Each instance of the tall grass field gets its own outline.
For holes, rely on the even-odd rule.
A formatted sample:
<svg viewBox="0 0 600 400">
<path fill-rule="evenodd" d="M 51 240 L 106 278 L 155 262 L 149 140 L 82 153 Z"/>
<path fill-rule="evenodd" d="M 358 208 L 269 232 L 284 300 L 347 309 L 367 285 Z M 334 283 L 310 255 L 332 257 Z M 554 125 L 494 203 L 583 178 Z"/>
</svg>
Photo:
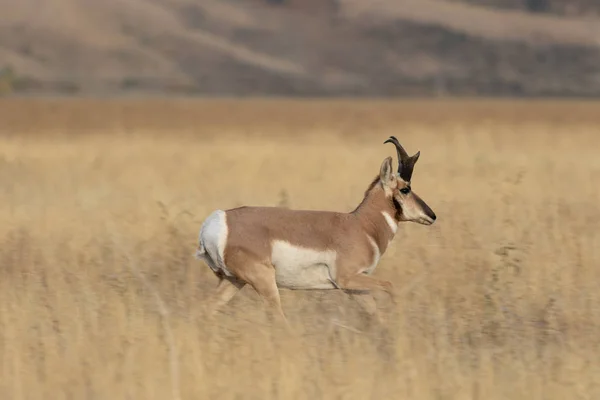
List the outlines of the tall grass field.
<svg viewBox="0 0 600 400">
<path fill-rule="evenodd" d="M 110 100 L 7 99 L 0 101 L 0 399 L 415 399 L 600 399 L 600 104 L 596 102 L 447 100 L 442 101 L 258 100 Z M 352 211 L 387 155 L 396 157 L 394 146 L 382 142 L 394 134 L 411 154 L 421 151 L 411 185 L 439 217 L 433 226 L 404 223 L 373 274 L 394 283 L 397 305 L 384 294 L 374 293 L 384 322 L 371 319 L 349 295 L 340 291 L 281 291 L 283 308 L 296 335 L 288 336 L 272 322 L 259 296 L 248 285 L 210 321 L 203 311 L 218 280 L 205 264 L 193 257 L 202 220 L 214 210 L 246 205 L 282 206 L 299 209 Z"/>
</svg>

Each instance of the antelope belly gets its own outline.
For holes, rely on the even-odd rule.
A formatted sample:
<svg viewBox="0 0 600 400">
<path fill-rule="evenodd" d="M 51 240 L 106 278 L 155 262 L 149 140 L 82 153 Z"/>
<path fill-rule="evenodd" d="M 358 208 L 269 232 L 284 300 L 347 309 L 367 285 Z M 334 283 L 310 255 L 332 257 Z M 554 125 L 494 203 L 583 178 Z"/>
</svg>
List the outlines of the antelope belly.
<svg viewBox="0 0 600 400">
<path fill-rule="evenodd" d="M 316 250 L 291 244 L 285 241 L 276 240 L 272 242 L 272 252 L 271 259 L 276 271 L 276 279 L 279 287 L 294 289 L 334 289 L 335 287 L 332 282 L 336 275 L 335 264 L 337 253 L 332 250 Z"/>
</svg>

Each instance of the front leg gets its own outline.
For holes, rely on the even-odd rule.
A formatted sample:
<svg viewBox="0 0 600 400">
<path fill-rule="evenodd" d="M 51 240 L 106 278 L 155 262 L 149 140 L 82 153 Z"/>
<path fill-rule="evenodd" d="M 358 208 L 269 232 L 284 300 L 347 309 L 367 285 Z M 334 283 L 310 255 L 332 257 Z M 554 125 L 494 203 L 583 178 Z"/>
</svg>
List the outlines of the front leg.
<svg viewBox="0 0 600 400">
<path fill-rule="evenodd" d="M 350 293 L 350 297 L 371 317 L 374 317 L 380 324 L 382 321 L 380 315 L 379 315 L 376 302 L 373 296 L 369 293 Z"/>
<path fill-rule="evenodd" d="M 342 290 L 351 290 L 366 291 L 380 289 L 389 294 L 393 302 L 395 303 L 392 283 L 388 281 L 378 279 L 361 273 L 353 275 L 339 277 L 337 282 Z"/>
</svg>

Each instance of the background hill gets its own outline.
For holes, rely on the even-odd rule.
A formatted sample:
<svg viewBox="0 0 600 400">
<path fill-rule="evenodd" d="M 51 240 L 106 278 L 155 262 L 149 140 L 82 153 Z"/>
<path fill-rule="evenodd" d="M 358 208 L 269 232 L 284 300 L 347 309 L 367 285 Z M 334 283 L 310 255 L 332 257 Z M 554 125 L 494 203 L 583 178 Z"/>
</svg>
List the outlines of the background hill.
<svg viewBox="0 0 600 400">
<path fill-rule="evenodd" d="M 346 96 L 431 95 L 598 96 L 600 92 L 600 3 L 592 0 L 561 1 L 555 0 L 330 0 L 102 0 L 0 0 L 0 94 L 75 94 L 116 95 L 154 92 L 180 94 L 223 95 Z"/>
</svg>

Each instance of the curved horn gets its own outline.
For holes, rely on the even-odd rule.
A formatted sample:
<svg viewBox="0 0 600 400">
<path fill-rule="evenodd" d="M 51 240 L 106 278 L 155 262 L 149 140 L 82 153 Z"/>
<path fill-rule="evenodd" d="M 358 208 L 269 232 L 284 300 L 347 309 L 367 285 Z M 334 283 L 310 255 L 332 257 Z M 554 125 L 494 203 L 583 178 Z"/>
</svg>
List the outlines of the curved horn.
<svg viewBox="0 0 600 400">
<path fill-rule="evenodd" d="M 398 160 L 399 164 L 402 164 L 404 160 L 408 159 L 409 158 L 408 154 L 399 142 L 397 138 L 394 136 L 390 136 L 384 143 L 384 144 L 389 142 L 394 144 L 396 148 L 398 157 Z"/>
<path fill-rule="evenodd" d="M 398 174 L 404 181 L 410 182 L 414 168 L 414 166 L 420 155 L 420 152 L 417 152 L 414 156 L 410 157 L 398 140 L 395 136 L 390 136 L 384 143 L 384 144 L 389 142 L 394 144 L 396 148 L 398 156 Z"/>
</svg>

